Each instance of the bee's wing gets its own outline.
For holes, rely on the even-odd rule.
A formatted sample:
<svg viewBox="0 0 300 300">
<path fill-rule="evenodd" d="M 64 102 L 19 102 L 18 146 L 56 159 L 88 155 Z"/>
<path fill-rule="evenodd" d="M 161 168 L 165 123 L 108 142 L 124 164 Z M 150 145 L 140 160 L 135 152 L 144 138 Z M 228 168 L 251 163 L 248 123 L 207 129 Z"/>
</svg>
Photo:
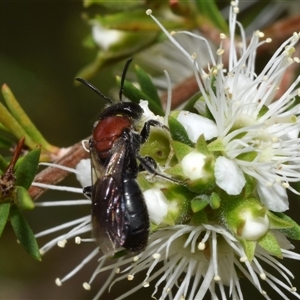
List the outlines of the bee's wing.
<svg viewBox="0 0 300 300">
<path fill-rule="evenodd" d="M 99 162 L 96 151 L 92 148 L 91 155 L 94 172 L 93 170 L 94 175 L 92 191 L 92 217 L 93 235 L 97 242 L 102 252 L 107 255 L 113 255 L 116 251 L 117 248 L 123 245 L 127 234 L 127 229 L 125 209 L 125 204 L 123 194 L 123 179 L 124 165 L 127 151 L 126 146 L 126 141 L 121 137 L 115 141 L 110 152 L 112 154 L 106 159 L 105 166 Z"/>
</svg>

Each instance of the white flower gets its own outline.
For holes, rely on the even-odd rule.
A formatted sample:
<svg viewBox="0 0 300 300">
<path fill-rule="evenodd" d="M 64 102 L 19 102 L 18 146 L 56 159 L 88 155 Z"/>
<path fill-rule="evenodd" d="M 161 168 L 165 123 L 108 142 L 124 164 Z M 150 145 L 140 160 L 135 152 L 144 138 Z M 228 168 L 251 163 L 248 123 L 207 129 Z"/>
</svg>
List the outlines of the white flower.
<svg viewBox="0 0 300 300">
<path fill-rule="evenodd" d="M 258 246 L 255 251 L 255 255 L 252 261 L 248 260 L 242 244 L 222 226 L 215 224 L 204 224 L 195 226 L 187 225 L 178 225 L 159 228 L 151 234 L 148 245 L 143 252 L 135 256 L 129 255 L 124 257 L 112 259 L 100 253 L 98 247 L 94 247 L 94 239 L 90 238 L 91 234 L 91 216 L 88 215 L 36 234 L 39 237 L 58 232 L 63 232 L 41 248 L 42 255 L 55 246 L 64 247 L 69 239 L 75 239 L 75 243 L 79 245 L 84 242 L 92 242 L 92 251 L 76 267 L 63 277 L 55 279 L 56 285 L 60 286 L 74 276 L 92 260 L 99 256 L 97 265 L 89 280 L 82 283 L 84 289 L 90 290 L 96 276 L 105 271 L 110 272 L 94 299 L 99 299 L 106 289 L 117 288 L 119 281 L 124 280 L 136 281 L 135 274 L 146 271 L 142 282 L 136 282 L 135 287 L 118 297 L 118 300 L 125 299 L 139 289 L 153 286 L 152 297 L 158 297 L 162 300 L 169 299 L 172 290 L 176 287 L 172 299 L 202 299 L 209 292 L 214 300 L 220 291 L 224 298 L 229 297 L 233 299 L 243 299 L 243 294 L 240 284 L 240 273 L 248 279 L 260 293 L 266 296 L 266 292 L 262 289 L 262 282 L 266 282 L 284 299 L 288 299 L 285 293 L 289 292 L 300 298 L 288 277 L 294 277 L 286 268 L 267 252 Z M 149 197 L 144 193 L 151 218 L 159 225 L 167 211 L 173 210 L 161 192 L 151 189 Z M 281 248 L 282 256 L 286 258 L 300 260 L 300 255 L 287 250 L 292 247 L 284 235 L 277 231 L 273 231 Z M 67 200 L 36 203 L 38 207 L 91 204 L 90 200 Z M 253 237 L 253 225 L 260 226 L 259 233 L 267 226 L 268 220 L 257 220 L 250 216 L 245 224 L 243 235 L 251 234 Z M 33 185 L 79 193 L 82 189 L 47 185 L 35 183 Z M 260 261 L 264 262 L 278 272 L 281 277 L 277 277 L 265 270 Z M 159 207 L 153 210 L 149 201 L 153 201 L 153 193 L 159 200 Z M 46 164 L 68 170 L 78 175 L 79 171 L 51 164 Z M 81 162 L 80 165 L 90 169 L 86 164 Z M 89 178 L 89 173 L 81 169 L 80 172 L 85 172 Z M 225 286 L 229 286 L 230 290 L 226 292 Z M 285 290 L 284 294 L 280 289 Z M 178 281 L 182 283 L 178 286 Z"/>
<path fill-rule="evenodd" d="M 282 299 L 288 299 L 278 286 L 300 299 L 300 295 L 296 293 L 296 288 L 292 285 L 288 276 L 292 277 L 291 273 L 280 263 L 264 250 L 257 247 L 254 258 L 251 262 L 246 257 L 243 247 L 236 238 L 221 226 L 204 224 L 199 226 L 179 225 L 162 228 L 154 232 L 150 237 L 149 244 L 143 252 L 135 256 L 128 256 L 112 259 L 100 254 L 98 248 L 94 248 L 89 255 L 70 272 L 62 278 L 56 278 L 55 283 L 59 286 L 77 274 L 91 260 L 100 255 L 98 263 L 89 281 L 83 282 L 83 288 L 89 290 L 96 276 L 105 271 L 109 273 L 94 299 L 99 299 L 106 289 L 117 288 L 121 280 L 136 281 L 135 276 L 139 272 L 147 271 L 143 281 L 136 282 L 135 287 L 116 298 L 120 300 L 132 295 L 139 289 L 153 286 L 152 297 L 158 297 L 162 300 L 169 299 L 173 289 L 177 287 L 171 299 L 202 299 L 208 291 L 215 300 L 219 291 L 226 300 L 226 294 L 233 299 L 243 299 L 243 294 L 240 284 L 240 273 L 244 275 L 256 288 L 261 293 L 266 296 L 261 284 L 263 280 L 281 295 Z M 63 247 L 68 240 L 75 237 L 75 242 L 79 245 L 83 242 L 93 242 L 93 239 L 87 238 L 82 239 L 78 235 L 85 234 L 91 230 L 90 217 L 84 217 L 36 235 L 38 237 L 65 229 L 65 233 L 54 239 L 42 248 L 43 253 L 56 245 Z M 300 260 L 300 256 L 286 249 L 292 247 L 283 235 L 277 232 L 278 239 L 280 243 L 283 257 Z M 264 269 L 260 262 L 261 260 L 278 272 L 282 279 L 276 277 Z M 231 291 L 225 291 L 224 286 L 229 286 Z M 154 268 L 159 266 L 158 270 Z"/>
<path fill-rule="evenodd" d="M 203 168 L 205 164 L 205 155 L 202 154 L 194 151 L 188 154 L 182 159 L 181 164 L 183 173 L 190 179 L 193 180 L 199 179 L 204 176 L 205 172 L 204 172 Z"/>
<path fill-rule="evenodd" d="M 94 246 L 89 256 L 85 257 L 71 272 L 55 281 L 59 286 L 77 273 L 93 258 L 99 257 L 97 265 L 89 280 L 82 284 L 88 291 L 99 273 L 110 271 L 94 299 L 99 299 L 107 288 L 117 287 L 119 281 L 126 280 L 135 281 L 135 286 L 116 299 L 131 297 L 139 289 L 153 286 L 152 297 L 162 299 L 202 299 L 210 292 L 212 299 L 244 299 L 240 278 L 245 276 L 265 298 L 269 298 L 262 286 L 267 284 L 283 299 L 288 299 L 287 292 L 300 299 L 289 278 L 294 276 L 274 256 L 300 260 L 300 255 L 288 250 L 293 248 L 283 233 L 272 228 L 287 229 L 299 235 L 299 227 L 268 211 L 264 206 L 275 211 L 283 211 L 288 207 L 286 189 L 291 189 L 288 182 L 299 181 L 300 140 L 295 137 L 299 131 L 299 105 L 290 108 L 297 93 L 294 89 L 298 79 L 280 99 L 272 103 L 276 89 L 283 73 L 291 62 L 292 47 L 299 38 L 295 35 L 276 52 L 261 74 L 254 74 L 255 51 L 260 44 L 261 33 L 256 31 L 248 47 L 243 39 L 239 56 L 236 52 L 234 37 L 238 7 L 233 1 L 230 16 L 230 49 L 228 70 L 224 69 L 222 62 L 222 41 L 216 61 L 207 41 L 191 33 L 185 33 L 206 44 L 210 58 L 208 72 L 201 68 L 200 55 L 190 54 L 154 19 L 171 40 L 191 63 L 191 68 L 195 73 L 204 102 L 195 105 L 201 114 L 207 109 L 213 118 L 186 114 L 180 121 L 186 129 L 190 138 L 194 143 L 203 134 L 208 144 L 200 140 L 197 150 L 190 152 L 192 145 L 181 145 L 181 153 L 171 153 L 167 163 L 175 162 L 170 171 L 183 173 L 190 179 L 199 179 L 200 184 L 188 180 L 162 183 L 163 178 L 155 178 L 150 182 L 144 183 L 146 187 L 143 191 L 151 222 L 149 242 L 144 251 L 136 255 L 122 255 L 122 249 L 113 257 L 101 255 L 98 248 Z M 58 231 L 64 231 L 40 250 L 45 252 L 54 246 L 64 247 L 67 241 L 74 238 L 77 244 L 94 241 L 91 237 L 91 216 L 85 216 L 37 234 L 37 237 Z M 91 204 L 90 200 L 43 202 L 39 206 L 78 204 Z M 156 117 L 147 109 L 147 103 L 142 103 L 145 119 Z M 72 170 L 76 174 L 83 174 L 90 179 L 90 172 Z M 144 273 L 142 282 L 136 282 L 135 274 Z M 214 168 L 213 176 L 205 179 L 204 171 L 210 172 Z M 81 164 L 82 169 L 91 168 L 86 164 Z M 202 154 L 198 148 L 202 148 L 207 155 Z M 65 189 L 76 192 L 82 189 Z M 80 175 L 80 181 L 86 183 Z M 270 269 L 278 274 L 271 274 Z M 248 189 L 243 190 L 247 183 Z M 62 187 L 47 187 L 58 189 Z M 164 222 L 169 217 L 169 223 Z"/>
<path fill-rule="evenodd" d="M 214 126 L 208 128 L 205 121 L 197 122 L 196 128 L 202 128 L 204 135 L 215 131 L 210 128 L 217 127 L 217 134 L 213 133 L 223 148 L 212 151 L 222 151 L 222 155 L 232 162 L 235 167 L 231 170 L 227 170 L 226 176 L 218 176 L 217 185 L 233 196 L 240 192 L 243 185 L 231 190 L 228 186 L 228 176 L 235 178 L 240 177 L 238 182 L 245 184 L 243 173 L 255 178 L 259 183 L 259 193 L 263 202 L 270 210 L 283 211 L 287 208 L 286 202 L 287 194 L 281 187 L 297 192 L 289 186 L 289 182 L 299 181 L 300 175 L 299 168 L 295 167 L 300 162 L 300 140 L 298 136 L 300 125 L 300 104 L 292 106 L 299 92 L 296 88 L 299 81 L 299 77 L 280 98 L 273 102 L 283 74 L 292 63 L 297 63 L 300 59 L 292 57 L 294 46 L 299 40 L 299 33 L 294 33 L 275 53 L 259 75 L 255 73 L 255 58 L 257 48 L 265 43 L 269 43 L 270 39 L 260 41 L 264 34 L 256 30 L 247 46 L 243 28 L 240 25 L 242 40 L 238 48 L 234 39 L 237 9 L 237 2 L 233 2 L 229 20 L 230 36 L 230 50 L 227 54 L 223 48 L 224 33 L 220 35 L 221 42 L 216 59 L 208 44 L 203 38 L 189 32 L 180 32 L 170 35 L 155 17 L 151 16 L 177 48 L 182 52 L 185 59 L 189 58 L 191 67 L 194 71 L 202 97 L 213 119 Z M 185 45 L 178 42 L 175 35 L 186 34 L 195 38 L 195 45 L 202 43 L 206 44 L 210 55 L 210 61 L 208 65 L 208 71 L 204 69 L 201 55 L 195 46 L 194 54 L 186 51 Z M 215 166 L 215 174 L 221 175 L 227 167 L 227 160 L 221 160 Z M 196 129 L 185 126 L 189 136 L 193 136 Z M 224 55 L 230 56 L 227 69 L 223 64 Z M 281 191 L 274 199 L 274 191 L 270 186 Z M 199 113 L 203 112 L 203 105 L 195 105 L 196 108 L 201 107 Z M 197 141 L 197 136 L 192 139 Z"/>
<path fill-rule="evenodd" d="M 101 24 L 97 23 L 95 23 L 92 27 L 92 35 L 95 42 L 98 46 L 104 50 L 108 50 L 113 46 L 120 43 L 120 40 L 124 39 L 125 33 L 119 30 L 107 29 L 104 28 Z"/>
</svg>

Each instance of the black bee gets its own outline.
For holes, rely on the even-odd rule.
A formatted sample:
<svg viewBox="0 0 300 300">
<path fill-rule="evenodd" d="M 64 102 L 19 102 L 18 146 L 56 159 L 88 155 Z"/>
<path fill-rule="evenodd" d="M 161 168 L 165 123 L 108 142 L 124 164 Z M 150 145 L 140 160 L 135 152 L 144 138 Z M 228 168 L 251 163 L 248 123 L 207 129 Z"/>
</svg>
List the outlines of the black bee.
<svg viewBox="0 0 300 300">
<path fill-rule="evenodd" d="M 94 125 L 92 136 L 89 141 L 92 173 L 92 186 L 84 189 L 85 193 L 92 199 L 92 218 L 93 236 L 96 240 L 101 251 L 107 255 L 113 255 L 120 246 L 131 252 L 140 252 L 146 247 L 148 240 L 150 223 L 147 209 L 142 192 L 138 185 L 136 180 L 139 170 L 138 160 L 142 168 L 156 175 L 154 160 L 148 157 L 141 157 L 139 153 L 140 147 L 147 139 L 150 133 L 150 126 L 156 126 L 167 128 L 158 121 L 150 120 L 145 123 L 140 133 L 135 130 L 135 123 L 139 121 L 143 113 L 143 109 L 138 104 L 130 102 L 122 102 L 123 87 L 125 78 L 131 59 L 128 59 L 123 71 L 119 96 L 119 102 L 115 103 L 88 82 L 80 78 L 75 79 L 86 84 L 110 103 L 101 113 Z"/>
</svg>

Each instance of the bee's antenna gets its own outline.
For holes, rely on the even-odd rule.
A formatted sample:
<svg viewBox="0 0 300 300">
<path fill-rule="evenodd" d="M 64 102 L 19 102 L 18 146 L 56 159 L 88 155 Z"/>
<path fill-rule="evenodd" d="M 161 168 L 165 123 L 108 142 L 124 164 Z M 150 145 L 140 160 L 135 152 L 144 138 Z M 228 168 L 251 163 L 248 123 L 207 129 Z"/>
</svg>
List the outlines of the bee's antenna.
<svg viewBox="0 0 300 300">
<path fill-rule="evenodd" d="M 84 84 L 90 88 L 99 95 L 103 98 L 111 103 L 113 103 L 112 99 L 109 98 L 109 97 L 105 95 L 101 92 L 94 86 L 89 82 L 86 80 L 82 78 L 74 78 L 78 81 Z"/>
<path fill-rule="evenodd" d="M 124 67 L 121 79 L 121 84 L 119 94 L 119 98 L 120 102 L 122 102 L 122 98 L 124 86 L 125 79 L 127 71 L 131 62 L 132 62 L 132 58 L 129 58 L 126 62 L 125 66 Z"/>
</svg>

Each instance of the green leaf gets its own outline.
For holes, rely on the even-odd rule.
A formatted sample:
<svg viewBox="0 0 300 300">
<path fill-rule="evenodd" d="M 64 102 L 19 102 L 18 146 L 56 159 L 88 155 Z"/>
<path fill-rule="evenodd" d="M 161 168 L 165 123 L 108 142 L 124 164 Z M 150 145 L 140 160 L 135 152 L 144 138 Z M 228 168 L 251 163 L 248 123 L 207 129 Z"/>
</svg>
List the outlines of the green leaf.
<svg viewBox="0 0 300 300">
<path fill-rule="evenodd" d="M 193 96 L 185 103 L 183 108 L 181 109 L 184 111 L 190 111 L 188 112 L 199 114 L 199 113 L 195 108 L 194 106 L 197 101 L 199 101 L 200 96 L 201 95 L 197 94 Z"/>
<path fill-rule="evenodd" d="M 0 147 L 3 148 L 9 149 L 10 148 L 13 146 L 14 142 L 12 138 L 9 138 L 5 136 L 1 135 L 0 138 Z"/>
<path fill-rule="evenodd" d="M 243 189 L 242 194 L 245 199 L 251 198 L 252 194 L 256 191 L 257 180 L 253 177 L 248 175 L 249 174 L 244 174 L 246 181 L 246 183 Z"/>
<path fill-rule="evenodd" d="M 186 131 L 182 124 L 174 118 L 170 116 L 169 115 L 168 122 L 170 131 L 172 139 L 176 141 L 180 142 L 187 145 L 191 147 L 194 147 L 194 143 L 190 140 Z"/>
<path fill-rule="evenodd" d="M 5 83 L 2 87 L 2 93 L 5 101 L 9 110 L 12 115 L 36 144 L 41 144 L 43 148 L 50 151 L 51 152 L 55 152 L 56 147 L 53 146 L 48 143 L 45 139 L 40 132 L 32 122 L 26 113 L 22 108 L 16 99 L 14 95 L 10 89 Z"/>
<path fill-rule="evenodd" d="M 7 202 L 0 205 L 0 238 L 1 236 L 8 219 L 10 208 L 10 203 Z"/>
<path fill-rule="evenodd" d="M 209 151 L 214 152 L 221 152 L 225 151 L 225 148 L 221 139 L 217 139 L 208 144 L 208 146 L 207 146 Z"/>
<path fill-rule="evenodd" d="M 33 257 L 38 260 L 41 260 L 41 258 L 38 245 L 34 235 L 30 227 L 25 219 L 16 205 L 12 205 L 10 211 L 10 221 L 17 238 L 26 251 Z"/>
<path fill-rule="evenodd" d="M 0 155 L 0 174 L 4 172 L 6 169 L 8 165 L 7 161 Z"/>
<path fill-rule="evenodd" d="M 24 187 L 20 186 L 16 186 L 16 203 L 20 209 L 25 210 L 30 210 L 34 208 L 35 206 L 33 201 L 28 192 Z"/>
<path fill-rule="evenodd" d="M 243 246 L 245 253 L 247 257 L 250 262 L 253 260 L 255 252 L 257 242 L 255 241 L 248 241 L 244 239 L 238 238 L 241 243 Z"/>
<path fill-rule="evenodd" d="M 143 92 L 136 88 L 133 84 L 126 80 L 125 79 L 124 85 L 123 94 L 132 101 L 139 104 L 140 100 L 148 100 L 149 104 L 149 108 L 154 114 L 162 116 L 164 115 L 164 112 L 161 106 L 157 105 L 157 103 L 151 99 Z M 117 82 L 120 86 L 121 79 L 118 75 L 117 78 Z"/>
<path fill-rule="evenodd" d="M 138 184 L 141 190 L 143 191 L 147 190 L 151 188 L 153 188 L 153 184 L 149 183 L 149 182 L 144 176 L 141 172 L 139 172 L 137 178 Z"/>
<path fill-rule="evenodd" d="M 196 197 L 191 201 L 191 207 L 193 212 L 196 213 L 204 209 L 209 203 L 209 196 L 205 195 L 201 195 Z"/>
<path fill-rule="evenodd" d="M 207 144 L 205 140 L 204 134 L 201 134 L 198 139 L 195 146 L 196 150 L 201 153 L 207 156 L 208 155 L 211 153 L 208 151 Z"/>
<path fill-rule="evenodd" d="M 273 213 L 275 214 L 280 218 L 285 221 L 286 221 L 293 225 L 292 226 L 291 228 L 284 229 L 280 229 L 280 231 L 286 235 L 288 237 L 295 240 L 300 240 L 300 226 L 291 218 L 283 213 Z"/>
<path fill-rule="evenodd" d="M 174 139 L 171 143 L 172 146 L 174 150 L 176 156 L 179 161 L 180 161 L 188 154 L 193 151 L 194 151 L 194 149 L 185 144 L 175 140 Z"/>
<path fill-rule="evenodd" d="M 221 201 L 220 196 L 216 193 L 213 192 L 211 195 L 210 200 L 210 205 L 212 208 L 213 209 L 218 209 L 220 206 Z"/>
<path fill-rule="evenodd" d="M 183 173 L 181 164 L 179 163 L 174 166 L 165 170 L 165 173 L 171 175 L 173 176 L 171 177 L 175 177 L 182 180 L 186 180 L 187 178 L 185 174 Z"/>
<path fill-rule="evenodd" d="M 163 110 L 161 103 L 161 101 L 156 88 L 151 79 L 150 75 L 147 74 L 142 68 L 137 65 L 136 64 L 135 68 L 137 79 L 142 91 L 143 92 L 154 102 Z"/>
<path fill-rule="evenodd" d="M 290 221 L 286 219 L 285 219 L 282 217 L 276 215 L 276 214 L 269 211 L 267 211 L 267 213 L 270 223 L 270 228 L 273 229 L 281 229 L 292 228 L 294 224 L 293 223 L 293 222 L 296 223 L 292 220 Z"/>
<path fill-rule="evenodd" d="M 258 244 L 272 255 L 274 255 L 278 257 L 278 258 L 282 258 L 282 254 L 281 249 L 278 243 L 276 238 L 272 232 L 268 231 L 265 235 L 258 240 Z"/>
<path fill-rule="evenodd" d="M 33 148 L 37 145 L 36 144 L 27 133 L 24 129 L 3 104 L 1 102 L 0 105 L 0 121 L 13 135 L 19 139 L 25 137 L 27 147 Z"/>
<path fill-rule="evenodd" d="M 123 12 L 106 15 L 99 15 L 94 19 L 97 21 L 104 27 L 107 29 L 113 29 L 125 31 L 133 31 L 137 32 L 142 31 L 149 31 L 151 32 L 160 31 L 160 29 L 153 20 L 149 17 L 147 17 L 145 10 L 137 10 L 133 11 L 131 10 L 129 11 Z M 174 30 L 182 27 L 190 25 L 189 20 L 185 20 L 185 24 L 183 19 L 177 18 L 168 18 L 164 17 L 161 22 L 166 29 L 170 29 Z"/>
<path fill-rule="evenodd" d="M 37 172 L 40 154 L 41 153 L 41 149 L 39 148 L 35 148 L 26 155 L 18 166 L 16 170 L 14 176 L 15 174 L 16 180 L 15 185 L 24 187 L 27 190 L 30 186 Z"/>
<path fill-rule="evenodd" d="M 206 17 L 208 21 L 212 23 L 225 33 L 229 32 L 228 31 L 228 27 L 227 24 L 215 2 L 216 1 L 211 0 L 209 1 L 197 0 L 195 1 L 200 13 Z"/>
<path fill-rule="evenodd" d="M 201 210 L 196 213 L 194 213 L 189 224 L 192 225 L 202 225 L 203 223 L 207 223 L 209 222 L 207 216 L 207 214 L 205 210 Z"/>
</svg>

